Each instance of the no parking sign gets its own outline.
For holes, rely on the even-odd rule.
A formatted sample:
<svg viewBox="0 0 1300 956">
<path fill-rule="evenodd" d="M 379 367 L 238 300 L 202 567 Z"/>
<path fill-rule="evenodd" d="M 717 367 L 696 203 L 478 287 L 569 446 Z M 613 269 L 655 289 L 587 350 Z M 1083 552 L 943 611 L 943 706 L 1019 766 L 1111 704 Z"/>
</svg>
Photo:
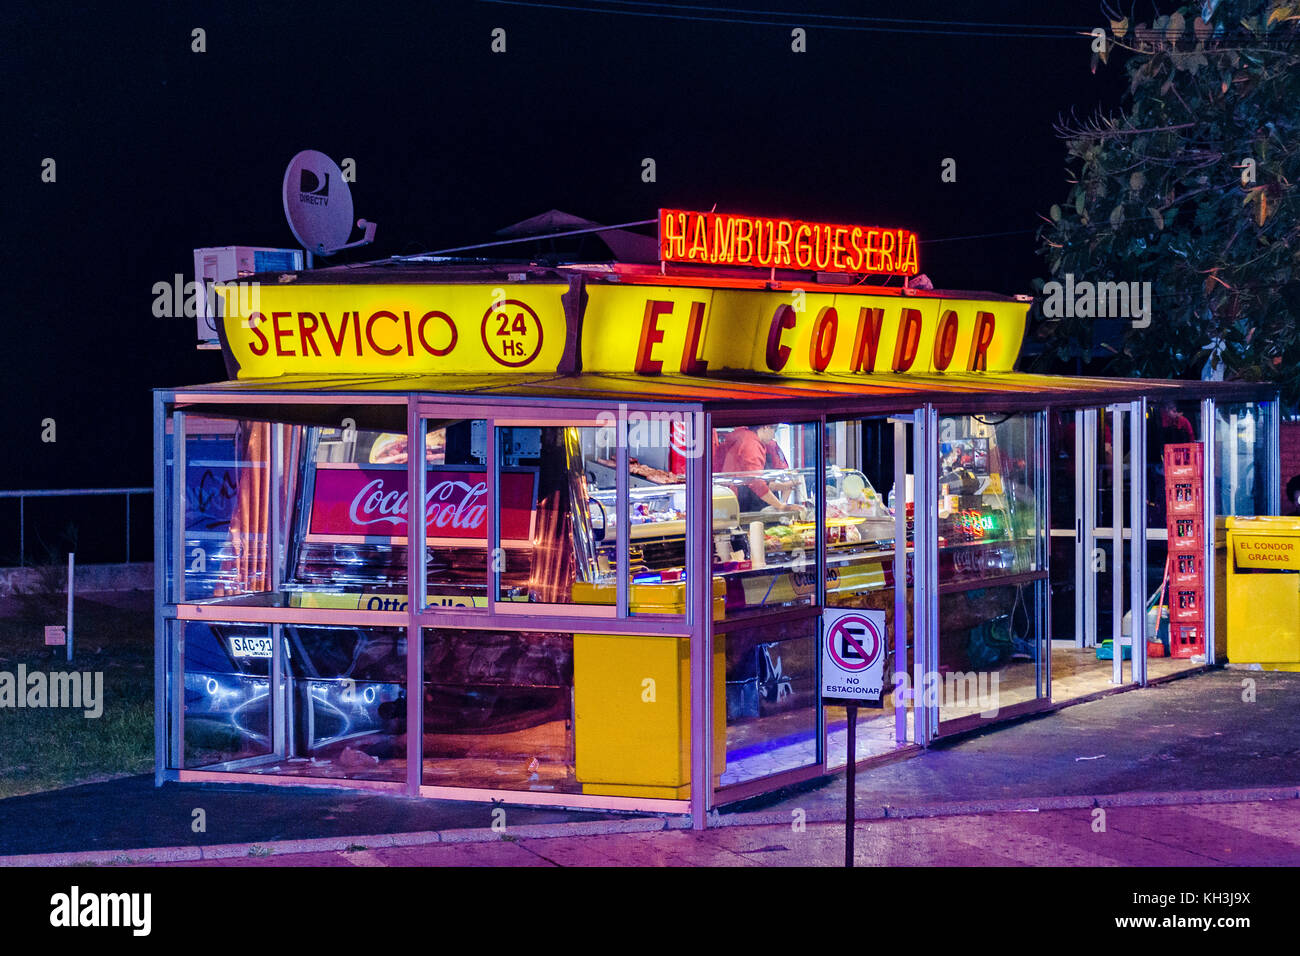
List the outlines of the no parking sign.
<svg viewBox="0 0 1300 956">
<path fill-rule="evenodd" d="M 822 668 L 822 698 L 865 703 L 879 703 L 882 694 L 883 666 L 887 645 L 887 633 L 884 610 L 824 609 L 823 614 Z"/>
</svg>

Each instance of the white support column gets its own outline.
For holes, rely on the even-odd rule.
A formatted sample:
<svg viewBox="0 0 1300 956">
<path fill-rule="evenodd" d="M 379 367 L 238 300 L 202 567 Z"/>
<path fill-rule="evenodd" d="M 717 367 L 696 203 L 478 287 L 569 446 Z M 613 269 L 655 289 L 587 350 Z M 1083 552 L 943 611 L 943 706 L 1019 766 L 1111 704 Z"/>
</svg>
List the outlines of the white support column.
<svg viewBox="0 0 1300 956">
<path fill-rule="evenodd" d="M 406 628 L 406 724 L 406 791 L 409 796 L 419 796 L 423 769 L 424 642 L 419 617 L 427 598 L 426 573 L 426 548 L 427 528 L 425 520 L 415 520 L 415 515 L 425 515 L 427 471 L 424 453 L 426 438 L 426 421 L 420 414 L 416 395 L 408 395 L 407 415 L 408 447 L 408 529 L 407 533 L 408 621 Z M 485 575 L 493 565 L 493 554 L 487 548 Z M 487 467 L 490 475 L 493 463 L 489 460 Z"/>
<path fill-rule="evenodd" d="M 914 654 L 919 681 L 916 688 L 919 695 L 926 674 L 937 671 L 939 640 L 937 561 L 936 414 L 933 405 L 926 405 L 917 411 L 913 437 L 914 541 L 913 562 L 914 596 Z M 928 745 L 937 734 L 940 714 L 938 704 L 927 706 L 920 702 L 914 710 L 917 743 Z M 905 509 L 905 493 L 902 498 L 896 497 L 896 508 Z"/>
<path fill-rule="evenodd" d="M 267 534 L 263 542 L 266 556 L 265 582 L 273 607 L 279 603 L 281 583 L 281 555 L 283 512 L 281 490 L 284 486 L 283 463 L 283 431 L 286 426 L 276 422 L 267 424 L 269 438 L 267 459 L 268 519 Z M 288 703 L 286 699 L 285 658 L 283 651 L 283 624 L 273 622 L 269 627 L 272 644 L 271 657 L 268 666 L 268 701 L 271 730 L 272 753 L 281 758 L 287 755 Z"/>
<path fill-rule="evenodd" d="M 1263 511 L 1271 515 L 1281 515 L 1282 491 L 1280 453 L 1280 403 L 1276 394 L 1272 400 L 1259 403 L 1260 413 L 1263 419 L 1262 424 L 1266 429 L 1264 452 L 1266 456 L 1266 498 Z M 1256 460 L 1257 471 L 1261 462 Z"/>
<path fill-rule="evenodd" d="M 1202 426 L 1201 431 L 1203 451 L 1202 456 L 1204 471 L 1202 480 L 1204 544 L 1203 554 L 1204 580 L 1203 628 L 1204 632 L 1207 664 L 1212 664 L 1216 658 L 1216 644 L 1215 537 L 1217 510 L 1216 492 L 1218 463 L 1216 425 L 1217 413 L 1214 398 L 1206 398 L 1201 401 Z"/>
<path fill-rule="evenodd" d="M 1079 496 L 1078 512 L 1081 522 L 1083 561 L 1082 586 L 1076 597 L 1077 610 L 1076 621 L 1082 625 L 1076 636 L 1076 646 L 1081 648 L 1095 646 L 1098 642 L 1097 626 L 1098 572 L 1093 565 L 1097 547 L 1096 531 L 1098 496 L 1098 409 L 1088 408 L 1077 413 L 1076 426 L 1081 433 L 1081 456 L 1076 462 L 1076 486 Z"/>
<path fill-rule="evenodd" d="M 703 434 L 691 434 L 699 454 L 688 462 L 687 553 L 687 582 L 694 599 L 688 605 L 690 680 L 690 808 L 692 829 L 706 829 L 713 796 L 712 752 L 713 744 L 712 644 L 712 496 L 711 421 L 702 413 L 692 416 L 691 429 L 701 428 Z"/>
<path fill-rule="evenodd" d="M 1112 465 L 1112 559 L 1111 563 L 1112 599 L 1112 684 L 1119 685 L 1123 683 L 1123 657 L 1121 641 L 1123 602 L 1124 511 L 1123 506 L 1124 476 L 1124 439 L 1122 406 L 1116 405 L 1111 407 Z"/>
<path fill-rule="evenodd" d="M 173 418 L 172 530 L 175 566 L 173 575 L 171 603 L 182 603 L 185 599 L 185 571 L 188 561 L 185 545 L 186 469 L 186 412 L 174 411 Z M 171 681 L 170 717 L 172 726 L 170 762 L 172 770 L 181 770 L 184 765 L 184 722 L 185 702 L 184 681 L 185 663 L 185 623 L 177 623 L 171 634 Z"/>
<path fill-rule="evenodd" d="M 907 605 L 907 552 L 905 507 L 900 507 L 897 490 L 906 488 L 907 422 L 900 418 L 894 420 L 894 486 L 896 490 L 894 568 L 894 669 L 896 673 L 907 673 L 907 647 L 909 635 Z M 915 709 L 915 696 L 909 701 L 900 701 L 896 695 L 895 726 L 896 742 L 901 745 L 908 740 L 907 715 L 910 706 L 919 729 L 920 718 Z M 919 674 L 919 666 L 912 674 L 910 693 L 915 695 Z M 920 733 L 918 728 L 913 733 L 914 738 Z M 919 665 L 919 653 L 915 659 Z"/>
<path fill-rule="evenodd" d="M 164 606 L 172 602 L 174 596 L 167 588 L 168 575 L 183 574 L 184 553 L 169 554 L 169 540 L 164 531 L 167 527 L 168 486 L 166 479 L 166 411 L 162 393 L 155 391 L 153 399 L 153 522 L 155 530 L 154 545 L 154 682 L 155 786 L 162 786 L 168 769 L 168 742 L 170 737 L 168 718 L 168 665 L 171 631 L 181 625 L 172 625 L 164 615 Z M 181 688 L 171 687 L 170 693 L 184 696 Z"/>
<path fill-rule="evenodd" d="M 1130 413 L 1130 516 L 1131 534 L 1130 557 L 1130 587 L 1132 658 L 1131 677 L 1137 684 L 1145 686 L 1147 678 L 1146 667 L 1146 600 L 1147 596 L 1146 525 L 1147 521 L 1146 492 L 1146 399 L 1142 398 L 1132 403 Z"/>
</svg>

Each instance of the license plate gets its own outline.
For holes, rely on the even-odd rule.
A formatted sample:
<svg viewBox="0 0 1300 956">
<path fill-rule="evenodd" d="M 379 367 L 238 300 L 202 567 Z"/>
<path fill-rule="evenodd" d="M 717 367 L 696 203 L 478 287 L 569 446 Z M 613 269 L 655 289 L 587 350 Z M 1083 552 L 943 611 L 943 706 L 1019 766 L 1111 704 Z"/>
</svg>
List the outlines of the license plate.
<svg viewBox="0 0 1300 956">
<path fill-rule="evenodd" d="M 262 658 L 269 659 L 272 655 L 272 639 L 268 637 L 233 637 L 229 639 L 232 655 L 238 658 Z"/>
</svg>

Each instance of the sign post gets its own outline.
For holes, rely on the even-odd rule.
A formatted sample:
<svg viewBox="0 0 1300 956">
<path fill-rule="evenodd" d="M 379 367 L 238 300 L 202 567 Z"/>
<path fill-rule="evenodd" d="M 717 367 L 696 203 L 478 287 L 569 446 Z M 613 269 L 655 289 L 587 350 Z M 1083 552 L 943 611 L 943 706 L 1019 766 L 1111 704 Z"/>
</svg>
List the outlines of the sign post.
<svg viewBox="0 0 1300 956">
<path fill-rule="evenodd" d="M 852 867 L 854 863 L 855 801 L 856 793 L 856 725 L 859 705 L 882 708 L 883 666 L 888 636 L 884 610 L 865 610 L 828 608 L 823 611 L 822 646 L 822 698 L 825 703 L 842 703 L 846 707 L 848 723 L 847 737 L 845 867 Z"/>
<path fill-rule="evenodd" d="M 71 662 L 73 658 L 73 628 L 75 579 L 75 554 L 69 551 L 68 558 L 68 580 L 66 622 L 66 661 Z"/>
</svg>

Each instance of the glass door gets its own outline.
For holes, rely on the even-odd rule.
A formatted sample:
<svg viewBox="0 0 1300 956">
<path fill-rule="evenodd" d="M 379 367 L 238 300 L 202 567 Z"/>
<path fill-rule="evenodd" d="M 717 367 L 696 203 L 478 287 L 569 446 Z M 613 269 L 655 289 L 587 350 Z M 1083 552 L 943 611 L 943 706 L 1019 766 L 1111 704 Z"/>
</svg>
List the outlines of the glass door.
<svg viewBox="0 0 1300 956">
<path fill-rule="evenodd" d="M 1061 415 L 1056 422 L 1062 428 L 1054 437 L 1057 476 L 1072 485 L 1074 506 L 1073 563 L 1073 627 L 1053 634 L 1051 668 L 1053 700 L 1078 698 L 1142 680 L 1146 657 L 1147 537 L 1147 472 L 1145 448 L 1145 403 L 1139 402 L 1075 410 Z M 1137 640 L 1133 636 L 1134 605 L 1138 608 Z M 1070 450 L 1072 461 L 1063 457 Z"/>
<path fill-rule="evenodd" d="M 1049 475 L 1046 458 L 1046 413 L 990 413 L 938 415 L 935 430 L 934 482 L 927 499 L 937 548 L 937 653 L 934 666 L 922 675 L 921 695 L 938 707 L 939 734 L 955 732 L 1038 707 L 1048 697 L 1049 661 L 1045 650 L 1048 584 L 1046 527 Z"/>
<path fill-rule="evenodd" d="M 826 477 L 826 607 L 855 608 L 883 612 L 888 639 L 884 664 L 881 709 L 860 708 L 856 729 L 855 754 L 857 761 L 887 753 L 916 739 L 912 690 L 915 660 L 910 613 L 912 566 L 912 416 L 828 421 L 825 436 Z M 826 764 L 828 771 L 845 766 L 848 759 L 847 708 L 828 704 L 824 709 Z"/>
<path fill-rule="evenodd" d="M 822 480 L 825 466 L 820 422 L 714 416 L 711 425 L 711 533 L 708 539 L 713 566 L 712 683 L 721 697 L 716 713 L 715 766 L 719 803 L 771 789 L 773 777 L 795 780 L 820 774 L 823 763 L 819 680 L 820 550 L 825 534 L 818 521 L 828 502 Z"/>
</svg>

